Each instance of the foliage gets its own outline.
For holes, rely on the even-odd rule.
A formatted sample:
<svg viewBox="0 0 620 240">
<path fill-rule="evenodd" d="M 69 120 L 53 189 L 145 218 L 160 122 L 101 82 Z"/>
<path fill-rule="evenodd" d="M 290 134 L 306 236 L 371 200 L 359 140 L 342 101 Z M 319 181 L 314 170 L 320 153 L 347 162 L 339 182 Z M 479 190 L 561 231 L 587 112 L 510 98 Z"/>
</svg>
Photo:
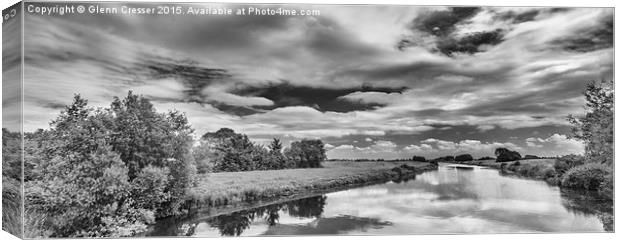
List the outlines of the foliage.
<svg viewBox="0 0 620 240">
<path fill-rule="evenodd" d="M 495 151 L 496 158 L 496 162 L 502 162 L 513 161 L 521 159 L 521 155 L 517 152 L 516 151 L 512 151 L 506 148 L 497 148 Z"/>
<path fill-rule="evenodd" d="M 611 174 L 611 170 L 609 166 L 603 164 L 597 163 L 588 163 L 570 169 L 562 176 L 562 180 L 561 182 L 563 187 L 575 188 L 593 190 L 597 190 L 604 181 L 607 175 Z"/>
<path fill-rule="evenodd" d="M 191 183 L 194 170 L 193 160 L 189 151 L 192 139 L 189 135 L 192 131 L 184 115 L 177 112 L 157 113 L 148 100 L 129 92 L 128 96 L 121 100 L 116 97 L 109 109 L 95 109 L 88 107 L 86 100 L 76 95 L 72 104 L 66 108 L 51 124 L 51 130 L 33 134 L 33 138 L 39 140 L 40 158 L 47 160 L 38 162 L 26 191 L 27 210 L 45 214 L 44 228 L 49 229 L 51 237 L 99 237 L 104 236 L 111 237 L 130 236 L 146 229 L 146 224 L 152 223 L 157 216 L 166 216 L 179 213 L 187 190 Z"/>
<path fill-rule="evenodd" d="M 613 137 L 614 96 L 613 83 L 606 81 L 596 82 L 592 81 L 587 84 L 584 94 L 586 98 L 586 112 L 584 116 L 577 116 L 569 115 L 568 120 L 573 126 L 572 130 L 574 138 L 581 140 L 585 142 L 585 156 L 588 162 L 604 163 L 612 166 L 613 158 L 614 142 Z"/>
<path fill-rule="evenodd" d="M 213 170 L 217 172 L 222 171 L 226 171 L 230 172 L 237 171 L 250 171 L 255 169 L 254 157 L 255 146 L 246 135 L 240 134 L 236 134 L 228 136 L 222 136 L 224 137 L 217 140 L 220 141 L 216 144 L 217 156 L 214 161 Z"/>
<path fill-rule="evenodd" d="M 555 160 L 554 164 L 554 168 L 555 170 L 558 174 L 562 175 L 567 171 L 570 169 L 583 164 L 585 163 L 585 161 L 584 157 L 580 155 L 570 154 L 571 155 L 566 155 L 559 158 Z"/>
<path fill-rule="evenodd" d="M 22 208 L 21 187 L 20 181 L 9 177 L 3 174 L 2 179 L 2 230 L 6 231 L 16 236 L 22 236 Z"/>
<path fill-rule="evenodd" d="M 21 134 L 17 132 L 12 132 L 6 129 L 7 128 L 2 128 L 2 176 L 21 181 L 22 167 L 21 156 Z"/>
<path fill-rule="evenodd" d="M 422 156 L 413 156 L 411 160 L 413 161 L 426 162 L 426 158 Z"/>
<path fill-rule="evenodd" d="M 473 159 L 473 157 L 469 154 L 461 154 L 463 155 L 458 155 L 455 157 L 455 161 L 460 161 L 458 162 L 465 161 L 472 161 Z"/>
<path fill-rule="evenodd" d="M 200 139 L 196 146 L 192 147 L 192 151 L 191 152 L 195 162 L 196 170 L 198 174 L 204 174 L 213 170 L 213 162 L 216 156 L 215 149 L 208 144 L 210 143 L 205 140 Z"/>
<path fill-rule="evenodd" d="M 455 160 L 454 156 L 444 156 L 446 157 L 441 157 L 434 159 L 435 161 L 440 162 L 444 161 L 446 162 L 450 162 Z"/>
<path fill-rule="evenodd" d="M 291 147 L 285 150 L 285 156 L 291 160 L 295 163 L 296 167 L 305 168 L 314 168 L 321 167 L 321 163 L 327 158 L 326 155 L 324 145 L 321 140 L 313 140 L 303 139 L 305 140 L 298 141 L 291 143 Z"/>
</svg>

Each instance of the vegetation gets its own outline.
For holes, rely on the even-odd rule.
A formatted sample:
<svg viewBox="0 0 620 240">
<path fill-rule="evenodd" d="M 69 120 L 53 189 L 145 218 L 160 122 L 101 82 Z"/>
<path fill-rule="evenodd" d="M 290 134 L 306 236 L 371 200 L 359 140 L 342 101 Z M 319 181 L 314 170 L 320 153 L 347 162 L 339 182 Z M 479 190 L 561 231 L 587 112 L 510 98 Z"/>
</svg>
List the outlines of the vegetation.
<svg viewBox="0 0 620 240">
<path fill-rule="evenodd" d="M 455 157 L 455 161 L 459 162 L 468 161 L 472 161 L 473 159 L 473 157 L 469 154 L 461 154 L 463 155 L 458 155 Z"/>
<path fill-rule="evenodd" d="M 2 129 L 2 229 L 14 235 L 18 236 L 22 236 L 22 214 L 21 181 L 21 174 L 22 170 L 20 153 L 21 147 L 21 135 L 18 133 L 14 133 L 10 132 L 5 129 Z"/>
<path fill-rule="evenodd" d="M 506 148 L 498 148 L 495 150 L 496 160 L 498 162 L 502 162 L 513 161 L 521 159 L 521 155 L 517 152 L 516 151 L 512 151 Z"/>
<path fill-rule="evenodd" d="M 568 120 L 573 126 L 572 130 L 574 138 L 584 141 L 586 145 L 585 156 L 588 162 L 603 163 L 611 166 L 613 162 L 614 145 L 613 141 L 614 91 L 612 82 L 602 81 L 598 83 L 593 81 L 588 84 L 584 93 L 586 100 L 586 113 L 582 116 L 577 116 L 569 115 Z"/>
<path fill-rule="evenodd" d="M 588 163 L 570 169 L 564 174 L 563 174 L 561 182 L 563 187 L 577 188 L 591 190 L 598 190 L 601 184 L 605 181 L 605 176 L 609 175 L 609 168 L 602 164 L 598 163 Z"/>
<path fill-rule="evenodd" d="M 585 115 L 578 117 L 570 115 L 568 119 L 573 126 L 572 130 L 574 138 L 581 140 L 586 144 L 585 151 L 585 165 L 574 167 L 566 172 L 562 182 L 564 184 L 566 179 L 566 186 L 569 187 L 590 189 L 595 188 L 605 196 L 611 199 L 613 198 L 613 168 L 614 144 L 613 140 L 614 118 L 614 94 L 613 83 L 609 81 L 589 82 L 584 93 L 586 100 L 586 111 Z"/>
<path fill-rule="evenodd" d="M 436 162 L 450 162 L 455 161 L 455 158 L 452 156 L 446 156 L 444 157 L 440 157 L 433 160 Z"/>
<path fill-rule="evenodd" d="M 29 179 L 25 183 L 25 199 L 29 214 L 44 219 L 26 227 L 30 237 L 74 237 L 131 236 L 146 229 L 146 225 L 153 222 L 155 218 L 182 213 L 182 206 L 187 189 L 191 186 L 194 170 L 194 164 L 190 152 L 192 131 L 184 115 L 177 112 L 157 113 L 148 100 L 130 92 L 124 99 L 115 98 L 110 108 L 96 109 L 89 107 L 86 100 L 76 94 L 72 103 L 51 123 L 50 130 L 36 132 L 30 136 L 37 141 L 38 150 L 30 153 L 33 163 Z"/>
<path fill-rule="evenodd" d="M 193 151 L 199 173 L 204 173 L 210 170 L 214 172 L 227 172 L 282 169 L 295 168 L 311 168 L 320 167 L 322 162 L 326 159 L 324 145 L 321 140 L 304 140 L 292 143 L 290 148 L 283 151 L 283 147 L 282 143 L 279 139 L 275 139 L 266 147 L 252 143 L 246 134 L 235 133 L 232 129 L 222 128 L 215 132 L 209 132 L 203 135 L 199 145 Z"/>
<path fill-rule="evenodd" d="M 332 161 L 327 161 L 322 168 L 293 169 L 235 172 L 226 172 L 210 173 L 208 178 L 201 178 L 197 186 L 193 188 L 189 197 L 192 208 L 207 207 L 241 204 L 261 200 L 271 200 L 308 194 L 310 192 L 332 191 L 336 189 L 353 186 L 402 179 L 427 170 L 436 169 L 436 166 L 427 163 L 415 162 L 407 162 L 404 167 L 402 162 L 394 162 L 390 161 L 378 162 Z"/>
<path fill-rule="evenodd" d="M 294 162 L 297 167 L 304 168 L 314 168 L 321 167 L 321 163 L 326 160 L 326 155 L 324 145 L 321 140 L 304 140 L 298 141 L 292 143 L 290 148 L 285 150 L 284 155 L 290 160 L 288 161 Z"/>
</svg>

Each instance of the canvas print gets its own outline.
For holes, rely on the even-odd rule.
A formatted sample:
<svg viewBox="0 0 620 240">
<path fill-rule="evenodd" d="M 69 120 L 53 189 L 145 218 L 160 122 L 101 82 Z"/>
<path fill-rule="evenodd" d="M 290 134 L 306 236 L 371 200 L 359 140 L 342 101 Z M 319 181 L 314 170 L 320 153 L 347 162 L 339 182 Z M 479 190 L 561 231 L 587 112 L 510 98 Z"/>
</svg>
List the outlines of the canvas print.
<svg viewBox="0 0 620 240">
<path fill-rule="evenodd" d="M 306 235 L 375 235 L 614 232 L 614 134 L 613 130 L 614 100 L 614 8 L 374 5 L 260 4 L 137 2 L 26 2 L 3 11 L 3 96 L 2 100 L 3 230 L 24 238 L 297 236 Z"/>
</svg>

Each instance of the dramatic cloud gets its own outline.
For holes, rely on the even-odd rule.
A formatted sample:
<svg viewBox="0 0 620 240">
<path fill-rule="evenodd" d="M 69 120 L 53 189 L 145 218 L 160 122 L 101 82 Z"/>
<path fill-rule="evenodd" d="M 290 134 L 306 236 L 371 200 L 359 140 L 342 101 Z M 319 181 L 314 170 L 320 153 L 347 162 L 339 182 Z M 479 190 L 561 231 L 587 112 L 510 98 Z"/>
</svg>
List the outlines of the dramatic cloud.
<svg viewBox="0 0 620 240">
<path fill-rule="evenodd" d="M 566 116 L 583 112 L 583 90 L 587 81 L 613 78 L 613 8 L 540 8 L 361 6 L 304 5 L 322 12 L 316 16 L 188 16 L 70 15 L 45 17 L 32 14 L 25 16 L 25 77 L 24 128 L 29 131 L 45 127 L 72 98 L 73 94 L 81 94 L 95 107 L 107 107 L 114 96 L 122 96 L 131 90 L 152 100 L 159 112 L 174 109 L 186 113 L 198 136 L 225 127 L 247 134 L 254 141 L 263 143 L 273 138 L 281 138 L 285 144 L 304 138 L 320 138 L 326 143 L 329 158 L 407 158 L 413 155 L 441 156 L 468 152 L 478 157 L 492 155 L 493 147 L 507 147 L 528 154 L 551 156 L 583 152 L 583 144 L 569 138 Z M 3 106 L 16 108 L 17 95 L 4 93 Z M 4 67 L 15 74 L 14 62 L 7 58 Z M 194 4 L 201 7 L 234 7 L 226 4 Z M 118 6 L 118 3 L 104 3 L 100 6 Z"/>
</svg>

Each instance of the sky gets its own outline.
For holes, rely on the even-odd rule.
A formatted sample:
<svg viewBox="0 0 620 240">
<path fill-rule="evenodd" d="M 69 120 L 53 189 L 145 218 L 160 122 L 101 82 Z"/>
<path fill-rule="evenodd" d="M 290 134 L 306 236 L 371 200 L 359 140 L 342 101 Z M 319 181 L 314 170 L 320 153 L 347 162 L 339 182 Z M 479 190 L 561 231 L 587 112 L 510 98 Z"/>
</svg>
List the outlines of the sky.
<svg viewBox="0 0 620 240">
<path fill-rule="evenodd" d="M 567 114 L 583 114 L 585 100 L 582 93 L 588 80 L 613 80 L 613 8 L 509 8 L 505 7 L 463 8 L 374 5 L 250 5 L 260 7 L 320 10 L 319 16 L 204 16 L 178 15 L 158 16 L 69 14 L 61 16 L 25 15 L 24 129 L 49 128 L 49 124 L 77 92 L 88 99 L 91 106 L 108 107 L 114 96 L 124 97 L 130 90 L 151 100 L 158 111 L 177 110 L 185 113 L 198 136 L 226 127 L 247 135 L 258 144 L 266 144 L 273 138 L 282 139 L 286 145 L 297 140 L 320 138 L 325 144 L 329 158 L 409 158 L 414 155 L 430 158 L 467 153 L 475 157 L 492 156 L 495 148 L 504 147 L 526 154 L 549 156 L 583 153 L 583 143 L 570 138 L 570 126 L 566 120 Z M 240 5 L 206 4 L 193 7 L 234 8 L 251 7 Z M 10 107 L 19 101 L 3 100 L 3 106 Z M 121 7 L 120 3 L 106 3 L 103 7 Z"/>
</svg>

